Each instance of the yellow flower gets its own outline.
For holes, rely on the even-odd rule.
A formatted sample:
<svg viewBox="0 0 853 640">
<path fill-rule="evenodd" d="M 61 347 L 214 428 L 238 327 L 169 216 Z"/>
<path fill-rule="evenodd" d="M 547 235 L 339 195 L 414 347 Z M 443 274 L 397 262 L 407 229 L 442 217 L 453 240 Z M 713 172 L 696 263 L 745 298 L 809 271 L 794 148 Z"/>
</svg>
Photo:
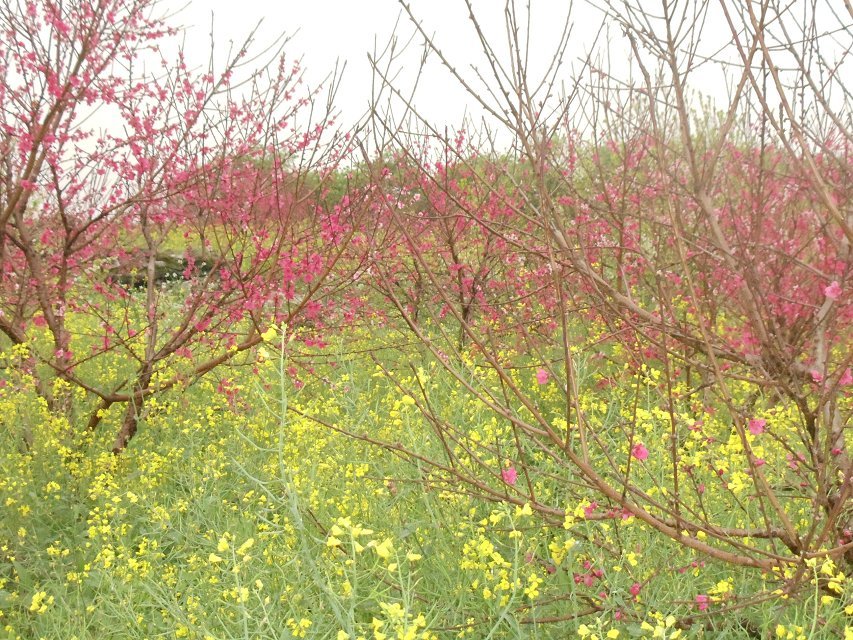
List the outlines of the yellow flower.
<svg viewBox="0 0 853 640">
<path fill-rule="evenodd" d="M 389 558 L 393 550 L 393 542 L 391 538 L 386 538 L 385 540 L 375 546 L 374 549 L 376 553 L 380 558 L 385 559 Z"/>
<path fill-rule="evenodd" d="M 40 591 L 33 594 L 29 611 L 39 614 L 45 613 L 49 607 L 54 603 L 54 598 L 51 594 L 49 597 L 45 591 Z"/>
<path fill-rule="evenodd" d="M 615 640 L 619 637 L 620 633 L 617 629 L 612 629 L 607 632 L 607 633 L 606 637 L 611 640 Z"/>
<path fill-rule="evenodd" d="M 208 558 L 208 562 L 212 564 L 218 563 L 222 561 L 224 559 L 223 558 L 213 553 L 210 553 Z"/>
<path fill-rule="evenodd" d="M 539 587 L 543 581 L 539 576 L 535 574 L 531 574 L 528 579 L 528 586 L 524 590 L 524 594 L 530 598 L 535 599 L 539 594 Z"/>
<path fill-rule="evenodd" d="M 237 549 L 236 553 L 240 556 L 244 556 L 248 551 L 253 546 L 255 542 L 253 538 L 249 538 Z"/>
</svg>

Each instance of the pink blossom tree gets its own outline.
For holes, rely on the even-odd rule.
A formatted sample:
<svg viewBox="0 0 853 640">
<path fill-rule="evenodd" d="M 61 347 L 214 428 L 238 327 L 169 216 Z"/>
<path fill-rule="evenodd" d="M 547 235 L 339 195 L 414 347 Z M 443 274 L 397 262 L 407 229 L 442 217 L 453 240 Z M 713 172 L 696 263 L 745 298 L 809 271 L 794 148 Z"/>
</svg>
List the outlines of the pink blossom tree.
<svg viewBox="0 0 853 640">
<path fill-rule="evenodd" d="M 121 452 L 135 433 L 148 396 L 193 380 L 256 346 L 269 323 L 295 326 L 304 320 L 321 329 L 321 317 L 330 318 L 328 293 L 337 286 L 335 266 L 348 243 L 355 207 L 325 207 L 319 197 L 326 178 L 346 151 L 344 135 L 335 132 L 333 116 L 312 106 L 317 94 L 302 90 L 300 63 L 289 61 L 279 49 L 266 66 L 248 69 L 247 39 L 220 71 L 190 69 L 180 50 L 173 59 L 160 47 L 178 34 L 156 15 L 157 3 L 151 0 L 105 0 L 101 2 L 7 2 L 0 11 L 0 101 L 3 105 L 0 127 L 0 330 L 11 343 L 28 344 L 39 391 L 58 409 L 75 413 L 74 427 L 96 429 L 113 406 L 123 406 L 112 448 Z M 162 284 L 163 261 L 178 283 Z M 84 401 L 72 403 L 68 389 L 77 389 Z M 97 132 L 91 124 L 100 118 L 105 124 Z"/>
<path fill-rule="evenodd" d="M 433 357 L 505 428 L 503 441 L 470 439 L 464 428 L 443 417 L 424 386 L 407 387 L 437 433 L 440 455 L 427 460 L 448 489 L 530 506 L 551 523 L 631 517 L 701 557 L 787 575 L 784 593 L 794 593 L 808 581 L 807 558 L 853 561 L 853 469 L 850 462 L 851 320 L 850 278 L 853 207 L 849 89 L 841 79 L 851 65 L 849 20 L 816 2 L 804 19 L 772 2 L 675 3 L 664 0 L 654 12 L 643 3 L 602 2 L 603 20 L 619 28 L 628 65 L 623 75 L 599 63 L 607 54 L 589 55 L 569 83 L 563 60 L 570 38 L 568 24 L 542 77 L 533 77 L 525 13 L 512 1 L 505 6 L 506 41 L 491 41 L 469 1 L 472 38 L 482 46 L 484 65 L 465 74 L 402 1 L 428 51 L 496 123 L 484 139 L 508 138 L 513 150 L 491 166 L 479 160 L 489 149 L 472 152 L 419 114 L 415 93 L 395 87 L 387 60 L 376 60 L 376 73 L 390 99 L 401 101 L 421 127 L 415 135 L 446 151 L 450 163 L 467 171 L 468 192 L 483 191 L 476 205 L 456 210 L 491 240 L 512 239 L 502 250 L 506 264 L 521 263 L 555 325 L 550 335 L 533 340 L 522 321 L 514 324 L 523 348 L 513 354 L 475 314 L 452 314 L 473 348 L 456 350 L 435 313 L 428 323 L 411 313 L 399 295 L 398 312 Z M 376 117 L 387 146 L 377 168 L 409 144 L 414 126 Z M 430 183 L 449 200 L 462 200 L 427 154 L 413 154 L 421 175 L 407 185 Z M 703 74 L 716 69 L 731 82 L 727 101 L 708 109 L 699 98 Z M 411 244 L 413 259 L 427 280 L 448 281 L 433 245 Z M 390 220 L 407 235 L 419 208 L 394 205 L 400 186 L 388 191 Z M 479 299 L 476 306 L 499 318 L 517 317 L 517 302 Z M 720 49 L 709 50 L 706 18 L 729 28 Z M 843 44 L 829 56 L 819 33 L 833 33 Z M 509 212 L 497 226 L 483 214 L 493 205 Z M 556 404 L 540 398 L 543 381 L 559 393 Z M 408 450 L 420 466 L 426 463 L 421 451 Z M 506 458 L 512 463 L 513 483 L 506 482 Z"/>
</svg>

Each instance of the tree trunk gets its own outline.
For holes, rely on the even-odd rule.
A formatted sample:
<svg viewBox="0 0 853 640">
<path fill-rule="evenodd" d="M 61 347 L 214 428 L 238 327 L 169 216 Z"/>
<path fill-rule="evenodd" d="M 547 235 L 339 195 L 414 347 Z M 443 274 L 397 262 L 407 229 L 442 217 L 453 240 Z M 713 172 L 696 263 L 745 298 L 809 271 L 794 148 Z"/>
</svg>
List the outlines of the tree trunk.
<svg viewBox="0 0 853 640">
<path fill-rule="evenodd" d="M 149 386 L 152 374 L 153 368 L 146 365 L 145 369 L 138 380 L 136 388 L 139 393 L 135 398 L 128 402 L 122 423 L 114 441 L 112 452 L 117 455 L 122 453 L 130 441 L 135 435 L 137 431 L 139 418 L 140 418 L 146 397 L 143 393 Z"/>
</svg>

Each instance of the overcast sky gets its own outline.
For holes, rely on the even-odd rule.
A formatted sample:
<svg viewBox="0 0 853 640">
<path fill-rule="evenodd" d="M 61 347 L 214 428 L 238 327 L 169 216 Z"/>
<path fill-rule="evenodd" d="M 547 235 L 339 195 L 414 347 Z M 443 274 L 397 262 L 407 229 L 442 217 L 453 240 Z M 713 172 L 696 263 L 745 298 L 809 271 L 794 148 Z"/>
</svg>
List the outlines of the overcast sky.
<svg viewBox="0 0 853 640">
<path fill-rule="evenodd" d="M 285 49 L 288 55 L 302 58 L 308 83 L 316 87 L 339 64 L 346 64 L 336 103 L 344 122 L 353 122 L 364 113 L 370 101 L 373 75 L 367 54 L 385 47 L 396 30 L 401 46 L 412 34 L 414 28 L 396 0 L 277 0 L 166 0 L 163 7 L 178 11 L 171 22 L 186 27 L 187 56 L 204 65 L 209 48 L 211 15 L 215 45 L 219 54 L 224 54 L 229 41 L 240 41 L 261 21 L 254 46 L 257 51 L 283 33 L 294 36 Z M 463 0 L 412 0 L 413 10 L 452 61 L 467 71 L 472 63 L 482 66 L 487 63 L 480 50 Z M 420 78 L 416 102 L 425 115 L 434 122 L 451 125 L 458 124 L 464 114 L 479 114 L 473 102 L 432 56 Z M 534 41 L 531 47 L 532 71 L 544 72 L 565 21 L 568 3 L 563 0 L 534 0 L 532 19 Z M 600 13 L 579 2 L 573 11 L 575 26 L 575 43 L 566 54 L 570 62 L 582 56 L 601 20 Z M 505 43 L 504 18 L 504 0 L 482 0 L 473 2 L 485 32 L 498 42 Z M 398 85 L 403 89 L 410 88 L 417 77 L 423 39 L 417 38 L 396 66 Z"/>
<path fill-rule="evenodd" d="M 200 66 L 206 65 L 210 48 L 211 19 L 217 59 L 221 65 L 230 42 L 240 42 L 260 23 L 253 49 L 257 52 L 283 34 L 292 36 L 285 49 L 288 56 L 302 58 L 307 83 L 316 88 L 338 64 L 346 66 L 335 102 L 340 124 L 348 125 L 357 121 L 368 109 L 374 77 L 367 54 L 385 48 L 396 29 L 400 46 L 413 34 L 413 25 L 397 0 L 162 0 L 162 10 L 176 13 L 169 22 L 185 27 L 186 55 Z M 478 122 L 483 113 L 432 54 L 419 76 L 422 37 L 414 38 L 406 55 L 397 59 L 395 86 L 405 92 L 419 79 L 414 101 L 422 115 L 439 127 L 460 125 L 464 113 Z M 451 62 L 471 81 L 473 87 L 481 89 L 471 66 L 488 73 L 489 64 L 480 47 L 463 0 L 410 0 L 414 13 Z M 610 39 L 610 57 L 596 64 L 625 80 L 628 75 L 628 49 L 619 26 L 611 22 L 601 31 L 603 14 L 591 5 L 605 0 L 576 0 L 572 9 L 573 30 L 560 78 L 570 89 L 574 73 L 598 36 L 599 46 Z M 537 82 L 547 69 L 565 23 L 569 0 L 531 0 L 529 78 Z M 728 107 L 728 93 L 739 72 L 737 66 L 701 64 L 691 73 L 692 87 L 714 100 L 718 109 Z M 471 0 L 486 37 L 495 44 L 497 58 L 506 60 L 505 0 Z M 716 2 L 712 2 L 710 15 L 692 21 L 702 25 L 699 53 L 719 57 L 719 49 L 731 43 L 731 33 Z M 820 40 L 823 53 L 834 60 L 851 45 L 848 31 L 841 30 Z M 795 29 L 799 14 L 812 3 L 796 0 L 787 19 Z M 637 4 L 652 12 L 658 11 L 659 2 L 636 0 Z M 838 78 L 850 73 L 850 60 L 834 71 Z M 821 1 L 818 9 L 825 14 L 831 13 L 832 0 Z M 699 3 L 689 1 L 675 5 L 691 13 Z M 736 52 L 729 46 L 728 61 L 740 63 Z M 525 10 L 526 1 L 517 0 L 520 12 Z"/>
</svg>

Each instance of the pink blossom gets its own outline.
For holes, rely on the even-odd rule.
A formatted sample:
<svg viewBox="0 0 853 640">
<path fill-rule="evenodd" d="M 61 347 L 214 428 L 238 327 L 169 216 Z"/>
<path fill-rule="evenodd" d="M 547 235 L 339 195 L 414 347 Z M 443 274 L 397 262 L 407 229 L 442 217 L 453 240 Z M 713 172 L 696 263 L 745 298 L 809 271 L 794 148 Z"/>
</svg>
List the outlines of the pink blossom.
<svg viewBox="0 0 853 640">
<path fill-rule="evenodd" d="M 631 451 L 631 455 L 638 460 L 642 461 L 647 459 L 649 455 L 649 452 L 645 445 L 641 443 L 638 443 L 633 446 Z"/>
<path fill-rule="evenodd" d="M 847 386 L 853 383 L 853 373 L 851 373 L 851 368 L 848 367 L 844 372 L 840 378 L 838 382 L 839 386 Z"/>
<path fill-rule="evenodd" d="M 537 370 L 536 377 L 537 381 L 541 386 L 547 383 L 550 377 L 549 373 L 546 369 L 540 368 Z"/>
<path fill-rule="evenodd" d="M 796 457 L 789 452 L 786 456 L 787 463 L 790 468 L 796 471 L 799 467 L 799 464 L 805 460 L 802 454 L 797 454 Z"/>
<path fill-rule="evenodd" d="M 695 601 L 699 611 L 705 611 L 708 609 L 710 600 L 709 596 L 704 594 L 700 594 L 695 596 Z"/>
<path fill-rule="evenodd" d="M 757 436 L 763 433 L 765 429 L 766 423 L 766 419 L 750 419 L 748 425 L 750 433 Z"/>
<path fill-rule="evenodd" d="M 823 292 L 828 299 L 835 300 L 839 298 L 842 292 L 842 289 L 838 281 L 833 281 L 831 284 L 824 288 Z"/>
<path fill-rule="evenodd" d="M 509 467 L 501 471 L 501 476 L 504 482 L 509 485 L 512 486 L 516 484 L 518 475 L 516 469 L 513 467 Z"/>
<path fill-rule="evenodd" d="M 631 586 L 629 590 L 632 595 L 632 596 L 637 597 L 639 594 L 641 590 L 641 586 L 640 584 L 635 582 Z"/>
</svg>

